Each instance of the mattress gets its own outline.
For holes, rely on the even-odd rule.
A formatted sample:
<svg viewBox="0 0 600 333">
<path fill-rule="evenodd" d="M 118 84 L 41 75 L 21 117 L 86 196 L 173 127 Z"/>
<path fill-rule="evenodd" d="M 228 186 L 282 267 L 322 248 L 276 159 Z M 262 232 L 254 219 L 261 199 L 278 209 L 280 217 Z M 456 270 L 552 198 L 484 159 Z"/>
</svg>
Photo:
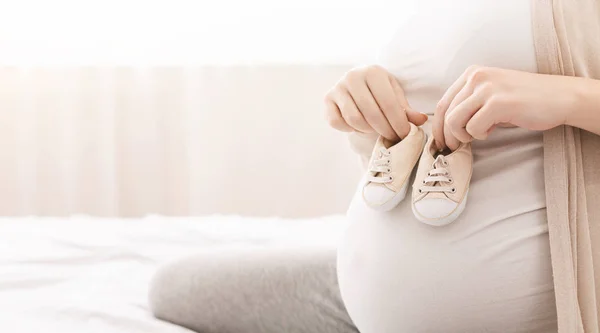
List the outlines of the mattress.
<svg viewBox="0 0 600 333">
<path fill-rule="evenodd" d="M 292 220 L 273 218 L 254 218 L 231 216 L 214 216 L 198 218 L 171 218 L 154 216 L 138 219 L 112 219 L 78 216 L 69 218 L 0 218 L 0 332 L 55 332 L 68 333 L 75 332 L 180 333 L 192 331 L 156 319 L 151 315 L 147 302 L 148 283 L 159 265 L 179 257 L 203 251 L 216 251 L 233 248 L 295 246 L 318 247 L 327 246 L 333 249 L 343 229 L 343 216 L 337 216 Z"/>
</svg>

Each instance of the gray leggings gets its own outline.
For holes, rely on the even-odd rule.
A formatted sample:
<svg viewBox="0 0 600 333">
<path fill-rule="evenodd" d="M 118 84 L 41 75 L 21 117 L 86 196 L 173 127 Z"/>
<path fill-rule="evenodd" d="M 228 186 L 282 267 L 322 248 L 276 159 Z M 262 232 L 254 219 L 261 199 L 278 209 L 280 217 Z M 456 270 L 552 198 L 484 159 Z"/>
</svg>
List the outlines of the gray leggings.
<svg viewBox="0 0 600 333">
<path fill-rule="evenodd" d="M 359 332 L 352 323 L 343 305 L 337 283 L 335 265 L 336 252 L 333 248 L 307 249 L 294 248 L 276 249 L 271 248 L 200 254 L 174 262 L 163 267 L 158 271 L 151 284 L 149 297 L 151 309 L 156 317 L 202 333 L 342 333 Z"/>
</svg>

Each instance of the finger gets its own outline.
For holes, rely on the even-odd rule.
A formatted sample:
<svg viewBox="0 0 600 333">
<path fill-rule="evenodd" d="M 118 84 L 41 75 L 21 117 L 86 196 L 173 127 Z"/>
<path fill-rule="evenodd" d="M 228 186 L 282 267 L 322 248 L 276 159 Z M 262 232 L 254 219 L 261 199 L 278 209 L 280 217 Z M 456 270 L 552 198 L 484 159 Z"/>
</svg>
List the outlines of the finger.
<svg viewBox="0 0 600 333">
<path fill-rule="evenodd" d="M 420 113 L 416 111 L 415 111 L 411 108 L 405 109 L 408 120 L 408 121 L 418 126 L 420 126 L 424 124 L 428 119 L 428 115 L 424 113 Z"/>
<path fill-rule="evenodd" d="M 495 119 L 493 110 L 494 109 L 486 105 L 484 105 L 470 119 L 466 125 L 466 131 L 473 137 L 478 140 L 485 140 L 496 126 L 503 121 L 499 119 Z"/>
<path fill-rule="evenodd" d="M 393 89 L 387 77 L 388 76 L 379 76 L 375 77 L 367 77 L 367 85 L 375 100 L 388 122 L 398 138 L 403 139 L 410 132 L 410 127 L 403 108 L 399 102 Z"/>
<path fill-rule="evenodd" d="M 369 125 L 379 134 L 390 141 L 398 141 L 399 137 L 380 108 L 366 82 L 362 80 L 360 83 L 347 85 L 347 88 L 356 105 Z"/>
<path fill-rule="evenodd" d="M 348 125 L 356 130 L 360 132 L 366 133 L 370 133 L 374 132 L 373 128 L 369 125 L 363 116 L 360 112 L 353 99 L 348 91 L 344 89 L 340 89 L 335 95 L 334 100 L 338 107 L 343 118 Z"/>
<path fill-rule="evenodd" d="M 347 132 L 352 132 L 355 130 L 347 124 L 342 116 L 340 111 L 336 103 L 329 99 L 325 102 L 326 106 L 325 117 L 329 125 L 333 128 L 340 131 Z"/>
<path fill-rule="evenodd" d="M 445 144 L 444 148 L 448 148 L 452 151 L 455 151 L 459 147 L 461 142 L 454 135 L 451 131 L 449 127 L 450 126 L 444 126 L 443 129 L 443 135 Z"/>
<path fill-rule="evenodd" d="M 432 124 L 432 134 L 434 138 L 435 144 L 438 150 L 443 150 L 446 146 L 444 131 L 444 114 L 438 111 L 439 106 L 434 113 L 434 116 Z"/>
<path fill-rule="evenodd" d="M 466 125 L 473 116 L 483 105 L 485 100 L 481 94 L 471 94 L 455 107 L 447 112 L 445 122 L 445 126 L 448 127 L 453 136 L 462 142 L 471 142 L 474 138 L 466 131 Z M 456 99 L 463 98 L 462 97 L 460 92 Z"/>
<path fill-rule="evenodd" d="M 435 116 L 432 131 L 436 144 L 440 150 L 447 146 L 451 149 L 445 141 L 448 131 L 444 129 L 445 117 L 447 111 L 455 97 L 464 87 L 470 74 L 470 70 L 467 70 L 448 88 L 438 103 L 435 112 Z M 449 138 L 454 136 L 448 135 Z"/>
<path fill-rule="evenodd" d="M 397 79 L 390 75 L 389 81 L 395 94 L 397 100 L 400 105 L 406 114 L 407 120 L 415 125 L 420 126 L 424 124 L 428 120 L 428 116 L 426 114 L 415 111 L 412 108 L 409 104 L 404 92 L 400 84 Z"/>
<path fill-rule="evenodd" d="M 449 118 L 452 118 L 451 114 L 453 113 L 455 108 L 471 95 L 474 91 L 466 81 L 465 82 L 460 91 L 456 92 L 451 101 L 445 113 L 444 122 L 444 128 L 448 127 L 449 125 Z M 458 128 L 455 133 L 455 128 L 449 127 L 449 132 L 452 133 L 453 137 L 460 141 L 466 142 L 470 142 L 472 139 L 469 134 L 465 130 L 461 132 Z"/>
<path fill-rule="evenodd" d="M 470 96 L 472 95 L 474 91 L 471 85 L 465 83 L 452 99 L 447 109 L 446 113 L 446 117 L 451 113 L 454 108 L 460 104 Z"/>
</svg>

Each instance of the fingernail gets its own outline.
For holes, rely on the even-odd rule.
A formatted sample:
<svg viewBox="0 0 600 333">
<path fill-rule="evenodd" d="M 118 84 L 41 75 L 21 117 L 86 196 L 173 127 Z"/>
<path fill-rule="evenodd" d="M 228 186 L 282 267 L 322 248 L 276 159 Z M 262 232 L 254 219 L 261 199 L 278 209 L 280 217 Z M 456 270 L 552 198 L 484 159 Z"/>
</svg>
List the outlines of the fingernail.
<svg viewBox="0 0 600 333">
<path fill-rule="evenodd" d="M 423 113 L 421 113 L 427 120 L 429 117 L 427 114 Z"/>
</svg>

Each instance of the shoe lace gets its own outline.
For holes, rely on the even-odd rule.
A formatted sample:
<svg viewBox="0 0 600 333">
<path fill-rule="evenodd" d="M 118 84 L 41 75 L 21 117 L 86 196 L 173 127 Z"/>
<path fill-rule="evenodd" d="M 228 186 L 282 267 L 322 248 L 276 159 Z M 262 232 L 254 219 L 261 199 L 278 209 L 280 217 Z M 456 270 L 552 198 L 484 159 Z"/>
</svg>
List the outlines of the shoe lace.
<svg viewBox="0 0 600 333">
<path fill-rule="evenodd" d="M 432 168 L 427 175 L 423 181 L 423 185 L 419 189 L 419 193 L 442 192 L 456 193 L 456 188 L 448 185 L 453 184 L 453 180 L 447 168 L 450 165 L 444 155 L 438 155 L 434 161 Z"/>
<path fill-rule="evenodd" d="M 388 174 L 392 171 L 391 168 L 391 164 L 390 151 L 384 147 L 380 147 L 377 157 L 372 162 L 369 168 L 369 172 L 374 173 L 368 177 L 368 181 L 383 184 L 391 182 L 394 179 Z"/>
</svg>

